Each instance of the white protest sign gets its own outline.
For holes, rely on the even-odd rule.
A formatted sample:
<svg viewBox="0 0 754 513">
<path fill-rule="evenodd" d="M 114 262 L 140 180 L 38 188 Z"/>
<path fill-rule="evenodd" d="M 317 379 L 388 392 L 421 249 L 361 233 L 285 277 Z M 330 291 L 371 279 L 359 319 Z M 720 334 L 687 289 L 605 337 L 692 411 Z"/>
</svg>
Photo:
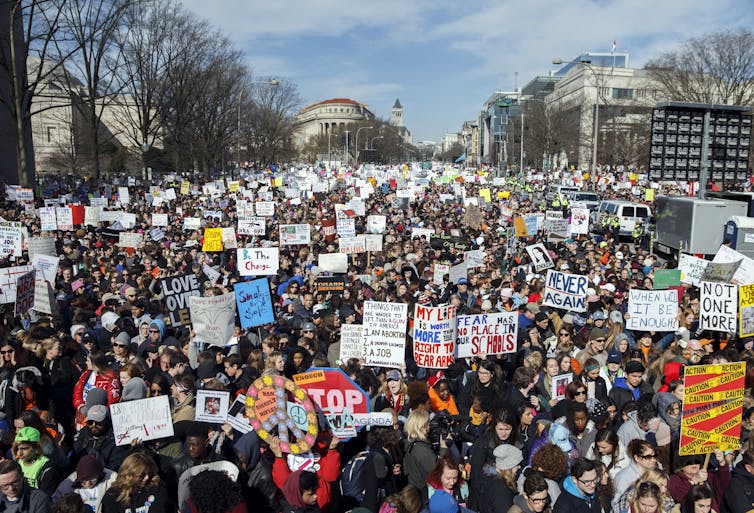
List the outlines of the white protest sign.
<svg viewBox="0 0 754 513">
<path fill-rule="evenodd" d="M 535 272 L 539 272 L 554 267 L 554 263 L 544 245 L 540 243 L 527 246 L 525 248 L 533 264 Z"/>
<path fill-rule="evenodd" d="M 560 210 L 547 210 L 545 214 L 545 219 L 563 219 L 563 212 Z"/>
<path fill-rule="evenodd" d="M 58 266 L 60 261 L 58 257 L 41 254 L 35 254 L 31 261 L 32 261 L 32 265 L 40 274 L 40 278 L 53 284 L 54 284 L 56 279 Z"/>
<path fill-rule="evenodd" d="M 262 216 L 266 217 L 273 216 L 275 208 L 275 203 L 270 201 L 258 201 L 255 205 L 255 211 L 257 216 Z"/>
<path fill-rule="evenodd" d="M 588 277 L 586 276 L 565 273 L 549 269 L 547 274 L 546 283 L 542 305 L 577 312 L 585 312 L 587 307 L 586 304 L 586 298 L 588 283 Z"/>
<path fill-rule="evenodd" d="M 589 234 L 589 210 L 585 208 L 571 208 L 571 223 L 570 232 L 576 234 Z"/>
<path fill-rule="evenodd" d="M 195 296 L 190 296 L 189 299 L 191 320 L 197 339 L 211 345 L 225 347 L 228 341 L 233 335 L 234 331 L 236 304 L 235 294 L 233 292 L 223 295 L 207 297 Z"/>
<path fill-rule="evenodd" d="M 264 236 L 266 232 L 266 223 L 264 217 L 249 217 L 244 219 L 239 219 L 237 225 L 239 234 L 244 235 Z"/>
<path fill-rule="evenodd" d="M 19 317 L 23 315 L 34 307 L 35 290 L 36 270 L 32 269 L 32 270 L 18 277 L 16 287 L 15 316 Z"/>
<path fill-rule="evenodd" d="M 245 415 L 246 408 L 245 399 L 245 395 L 239 394 L 230 406 L 227 416 L 226 421 L 229 424 L 238 431 L 243 434 L 247 433 L 253 429 L 248 419 Z"/>
<path fill-rule="evenodd" d="M 385 231 L 386 225 L 386 216 L 382 215 L 368 215 L 367 218 L 367 232 L 374 234 L 381 234 Z"/>
<path fill-rule="evenodd" d="M 405 342 L 408 305 L 404 303 L 394 303 L 371 301 L 365 301 L 363 314 L 362 353 L 365 365 L 398 368 L 405 366 Z"/>
<path fill-rule="evenodd" d="M 663 290 L 645 290 L 631 289 L 629 295 L 626 329 L 641 331 L 676 331 L 678 327 L 678 295 L 675 289 Z"/>
<path fill-rule="evenodd" d="M 348 237 L 339 237 L 339 253 L 350 254 L 362 253 L 366 251 L 366 241 L 363 235 Z"/>
<path fill-rule="evenodd" d="M 485 266 L 484 261 L 484 251 L 481 249 L 476 250 L 468 251 L 464 253 L 464 258 L 467 265 L 467 269 L 471 269 Z"/>
<path fill-rule="evenodd" d="M 680 253 L 677 269 L 681 270 L 681 282 L 690 284 L 694 286 L 698 286 L 709 262 L 709 261 L 690 255 Z"/>
<path fill-rule="evenodd" d="M 354 324 L 343 324 L 340 328 L 340 345 L 339 362 L 345 362 L 352 358 L 362 358 L 362 340 L 363 326 Z"/>
<path fill-rule="evenodd" d="M 56 215 L 57 223 L 57 230 L 69 231 L 73 230 L 73 219 L 72 212 L 71 208 L 67 207 L 56 207 L 55 211 Z"/>
<path fill-rule="evenodd" d="M 0 221 L 0 256 L 6 256 L 10 255 L 14 257 L 20 257 L 22 254 L 22 238 L 23 238 L 21 229 L 22 225 L 20 222 L 14 222 Z"/>
<path fill-rule="evenodd" d="M 118 246 L 122 247 L 131 248 L 140 248 L 143 243 L 143 235 L 139 233 L 131 232 L 120 232 Z"/>
<path fill-rule="evenodd" d="M 346 218 L 344 219 L 338 218 L 336 221 L 336 231 L 339 237 L 354 237 L 356 234 L 355 219 L 350 219 Z"/>
<path fill-rule="evenodd" d="M 366 234 L 361 236 L 365 238 L 365 250 L 368 252 L 381 252 L 383 249 L 383 236 L 379 234 Z"/>
<path fill-rule="evenodd" d="M 413 332 L 413 339 L 414 359 L 419 367 L 438 369 L 448 368 L 454 361 L 455 349 L 455 333 L 457 312 L 455 306 L 449 305 L 437 307 L 426 307 L 417 303 L 415 306 Z"/>
<path fill-rule="evenodd" d="M 40 227 L 42 231 L 53 231 L 57 230 L 57 220 L 55 207 L 44 207 L 39 209 L 39 213 L 41 226 Z"/>
<path fill-rule="evenodd" d="M 237 248 L 237 264 L 239 272 L 241 276 L 265 276 L 278 274 L 279 266 L 279 248 L 274 247 L 270 248 Z"/>
<path fill-rule="evenodd" d="M 54 290 L 50 282 L 42 279 L 36 279 L 35 283 L 34 310 L 50 315 L 56 315 L 57 303 L 55 299 Z"/>
<path fill-rule="evenodd" d="M 87 226 L 97 226 L 100 221 L 102 209 L 102 207 L 98 206 L 85 206 L 84 224 Z"/>
<path fill-rule="evenodd" d="M 298 224 L 296 225 L 280 225 L 279 230 L 279 235 L 280 245 L 307 245 L 311 243 L 310 228 L 310 224 Z"/>
<path fill-rule="evenodd" d="M 146 441 L 150 440 L 170 437 L 174 435 L 170 403 L 167 394 L 143 399 L 116 403 L 110 405 L 110 411 L 114 437 L 116 446 L 128 445 L 134 440 Z"/>
<path fill-rule="evenodd" d="M 727 333 L 735 333 L 737 325 L 738 286 L 734 284 L 710 282 L 702 281 L 699 286 L 700 290 L 700 324 L 699 329 L 715 331 Z"/>
<path fill-rule="evenodd" d="M 435 264 L 433 274 L 433 283 L 440 286 L 444 284 L 443 276 L 449 274 L 450 270 L 450 266 L 445 264 Z"/>
<path fill-rule="evenodd" d="M 118 201 L 119 201 L 121 205 L 128 205 L 130 202 L 130 196 L 129 192 L 128 187 L 118 187 Z"/>
<path fill-rule="evenodd" d="M 518 322 L 518 314 L 514 312 L 494 313 L 458 316 L 456 324 L 457 328 L 457 356 L 461 358 L 482 355 L 489 355 L 513 353 L 517 350 Z"/>
<path fill-rule="evenodd" d="M 736 284 L 750 284 L 754 283 L 754 260 L 727 246 L 722 244 L 712 261 L 718 263 L 731 263 L 740 261 L 740 264 L 730 281 Z"/>
<path fill-rule="evenodd" d="M 449 271 L 450 278 L 450 282 L 456 285 L 461 278 L 467 278 L 467 264 L 465 260 L 463 262 L 451 267 Z"/>
<path fill-rule="evenodd" d="M 23 265 L 9 268 L 0 268 L 0 304 L 12 303 L 16 301 L 16 287 L 18 277 L 29 272 L 34 268 L 30 265 Z"/>
<path fill-rule="evenodd" d="M 164 227 L 168 226 L 168 214 L 164 213 L 152 213 L 152 227 Z"/>
<path fill-rule="evenodd" d="M 334 273 L 347 273 L 348 269 L 348 256 L 344 253 L 320 253 L 318 257 L 318 268 L 322 271 Z"/>
<path fill-rule="evenodd" d="M 229 391 L 201 389 L 196 391 L 195 414 L 195 420 L 201 422 L 206 422 L 214 424 L 221 424 L 225 423 L 228 413 L 229 405 Z"/>
<path fill-rule="evenodd" d="M 183 224 L 183 230 L 196 230 L 200 229 L 201 223 L 201 219 L 197 217 L 185 217 Z"/>
<path fill-rule="evenodd" d="M 33 261 L 35 255 L 45 255 L 57 258 L 57 252 L 55 243 L 56 239 L 52 237 L 31 237 L 27 239 L 29 259 Z"/>
</svg>

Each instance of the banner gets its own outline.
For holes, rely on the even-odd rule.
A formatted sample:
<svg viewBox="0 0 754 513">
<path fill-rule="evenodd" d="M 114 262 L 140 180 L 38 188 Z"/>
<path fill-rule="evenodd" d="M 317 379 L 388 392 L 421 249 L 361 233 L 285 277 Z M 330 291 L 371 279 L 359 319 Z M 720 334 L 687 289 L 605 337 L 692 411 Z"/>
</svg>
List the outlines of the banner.
<svg viewBox="0 0 754 513">
<path fill-rule="evenodd" d="M 588 277 L 586 276 L 565 273 L 549 269 L 547 274 L 546 283 L 542 305 L 577 312 L 586 312 L 586 298 L 588 283 Z"/>
<path fill-rule="evenodd" d="M 702 276 L 701 281 L 705 281 L 729 283 L 737 271 L 741 263 L 740 259 L 739 261 L 727 263 L 715 262 L 708 262 L 703 275 Z"/>
<path fill-rule="evenodd" d="M 279 230 L 279 235 L 280 245 L 307 245 L 311 243 L 310 232 L 310 225 L 306 224 L 300 224 L 296 225 L 280 225 Z"/>
<path fill-rule="evenodd" d="M 715 262 L 725 263 L 740 262 L 740 264 L 730 281 L 737 284 L 749 284 L 754 283 L 754 260 L 731 248 L 722 244 L 712 261 Z"/>
<path fill-rule="evenodd" d="M 16 285 L 15 317 L 21 317 L 34 307 L 35 291 L 36 270 L 32 269 L 32 270 L 18 277 Z"/>
<path fill-rule="evenodd" d="M 241 276 L 266 276 L 278 274 L 279 266 L 279 248 L 274 247 L 270 248 L 237 248 L 237 264 L 239 272 Z"/>
<path fill-rule="evenodd" d="M 251 281 L 236 283 L 234 287 L 240 322 L 243 329 L 259 326 L 266 324 L 273 323 L 275 319 L 268 279 L 262 278 Z"/>
<path fill-rule="evenodd" d="M 629 294 L 628 311 L 629 317 L 626 324 L 626 329 L 641 331 L 676 331 L 678 327 L 678 294 L 676 290 L 644 290 L 632 289 Z"/>
<path fill-rule="evenodd" d="M 191 324 L 191 320 L 189 310 L 189 297 L 201 295 L 199 283 L 195 274 L 188 274 L 184 275 L 172 276 L 161 280 L 161 287 L 169 320 L 170 326 L 186 326 Z"/>
<path fill-rule="evenodd" d="M 405 348 L 407 315 L 408 305 L 404 303 L 394 303 L 371 301 L 365 301 L 363 316 L 362 352 L 364 359 L 364 365 L 399 368 L 405 365 Z"/>
<path fill-rule="evenodd" d="M 457 316 L 457 354 L 458 358 L 472 357 L 482 355 L 506 354 L 516 352 L 517 348 L 518 326 L 518 314 L 514 312 L 496 313 Z"/>
<path fill-rule="evenodd" d="M 144 399 L 116 403 L 109 406 L 115 442 L 116 446 L 128 445 L 134 440 L 148 441 L 153 439 L 168 438 L 174 435 L 170 401 L 168 395 L 163 395 Z"/>
<path fill-rule="evenodd" d="M 680 455 L 706 454 L 718 449 L 724 451 L 736 451 L 740 449 L 740 436 L 744 395 L 746 368 L 746 362 L 724 364 L 685 366 L 684 385 L 685 389 L 681 422 Z"/>
<path fill-rule="evenodd" d="M 678 268 L 681 272 L 681 282 L 690 284 L 694 286 L 698 286 L 700 282 L 709 261 L 690 255 L 681 253 L 679 256 Z"/>
<path fill-rule="evenodd" d="M 708 330 L 729 333 L 736 333 L 738 290 L 738 285 L 702 281 L 700 284 L 700 330 Z"/>
<path fill-rule="evenodd" d="M 754 284 L 750 284 L 748 285 L 741 285 L 739 288 L 739 313 L 740 317 L 739 330 L 739 336 L 742 338 L 752 336 L 754 336 Z"/>
<path fill-rule="evenodd" d="M 415 306 L 413 330 L 413 343 L 414 359 L 418 366 L 433 369 L 444 369 L 450 366 L 454 360 L 455 350 L 456 308 L 451 305 L 436 307 L 426 307 L 417 303 Z"/>
<path fill-rule="evenodd" d="M 525 248 L 534 266 L 534 270 L 538 273 L 544 270 L 554 267 L 554 263 L 544 245 L 545 244 L 538 244 L 530 245 Z"/>
<path fill-rule="evenodd" d="M 354 324 L 342 324 L 340 328 L 340 343 L 339 360 L 342 364 L 353 358 L 362 359 L 362 344 L 361 342 L 363 330 L 363 326 Z"/>
<path fill-rule="evenodd" d="M 225 347 L 234 333 L 236 302 L 236 295 L 232 293 L 207 297 L 199 296 L 189 296 L 191 320 L 197 340 L 213 345 Z"/>
</svg>

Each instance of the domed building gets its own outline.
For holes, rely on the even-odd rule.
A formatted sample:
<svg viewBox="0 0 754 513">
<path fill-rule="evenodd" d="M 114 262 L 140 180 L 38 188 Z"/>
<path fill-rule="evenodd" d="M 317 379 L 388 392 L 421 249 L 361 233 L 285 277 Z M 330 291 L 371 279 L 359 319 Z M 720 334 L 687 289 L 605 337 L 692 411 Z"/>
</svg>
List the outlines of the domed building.
<svg viewBox="0 0 754 513">
<path fill-rule="evenodd" d="M 366 105 L 348 98 L 334 98 L 308 105 L 302 109 L 296 117 L 296 123 L 298 127 L 296 138 L 297 146 L 302 148 L 312 136 L 334 134 L 339 134 L 344 130 L 346 125 L 355 122 L 375 120 L 375 115 Z"/>
</svg>

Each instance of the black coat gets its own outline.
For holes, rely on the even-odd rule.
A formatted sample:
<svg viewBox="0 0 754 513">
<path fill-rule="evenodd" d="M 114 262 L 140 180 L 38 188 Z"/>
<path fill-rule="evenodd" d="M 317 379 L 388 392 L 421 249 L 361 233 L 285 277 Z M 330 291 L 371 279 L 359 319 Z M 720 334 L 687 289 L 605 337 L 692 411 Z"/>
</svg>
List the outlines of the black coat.
<svg viewBox="0 0 754 513">
<path fill-rule="evenodd" d="M 515 492 L 511 491 L 506 484 L 504 480 L 496 475 L 484 474 L 479 481 L 479 488 L 476 492 L 476 510 L 480 513 L 507 513 L 510 508 L 513 504 L 513 500 L 515 496 Z"/>
<path fill-rule="evenodd" d="M 751 511 L 754 507 L 754 476 L 745 469 L 742 461 L 735 466 L 732 472 L 732 478 L 724 494 L 723 499 L 720 504 L 721 513 L 735 513 Z"/>
</svg>

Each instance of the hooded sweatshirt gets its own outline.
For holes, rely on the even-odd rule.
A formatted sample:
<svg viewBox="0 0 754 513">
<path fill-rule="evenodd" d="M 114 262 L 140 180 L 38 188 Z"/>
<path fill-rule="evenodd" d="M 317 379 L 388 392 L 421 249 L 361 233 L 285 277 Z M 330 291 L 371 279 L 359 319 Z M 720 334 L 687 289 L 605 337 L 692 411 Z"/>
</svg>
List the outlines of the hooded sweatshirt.
<svg viewBox="0 0 754 513">
<path fill-rule="evenodd" d="M 570 513 L 587 511 L 591 513 L 601 513 L 603 510 L 596 493 L 587 496 L 578 488 L 573 479 L 569 476 L 564 479 L 563 486 L 564 493 L 561 493 L 553 508 L 553 513 Z"/>
</svg>

